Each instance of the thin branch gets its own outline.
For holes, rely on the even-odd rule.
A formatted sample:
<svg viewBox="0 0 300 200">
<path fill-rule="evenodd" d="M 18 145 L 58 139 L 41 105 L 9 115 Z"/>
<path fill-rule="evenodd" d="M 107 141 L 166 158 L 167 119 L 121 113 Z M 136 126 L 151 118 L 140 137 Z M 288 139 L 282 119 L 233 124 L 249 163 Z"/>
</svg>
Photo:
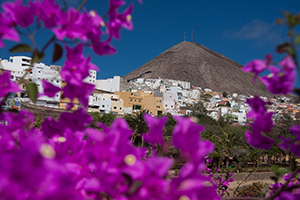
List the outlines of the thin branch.
<svg viewBox="0 0 300 200">
<path fill-rule="evenodd" d="M 29 37 L 35 49 L 37 49 L 37 47 L 36 43 L 34 39 L 34 36 L 33 35 L 29 35 Z"/>
<path fill-rule="evenodd" d="M 254 172 L 250 171 L 249 175 L 237 186 L 233 193 L 234 197 L 236 193 L 238 188 L 240 187 L 240 185 L 244 183 L 250 176 L 250 175 Z"/>
<path fill-rule="evenodd" d="M 49 45 L 53 42 L 55 41 L 55 35 L 53 35 L 51 39 L 45 44 L 41 51 L 42 52 L 44 52 Z"/>
<path fill-rule="evenodd" d="M 293 172 L 291 177 L 285 182 L 283 186 L 274 193 L 273 192 L 272 196 L 269 197 L 265 200 L 272 200 L 279 196 L 282 193 L 280 192 L 286 191 L 290 191 L 296 188 L 300 188 L 300 185 L 294 185 L 290 187 L 288 187 L 288 185 L 293 178 L 295 178 L 295 177 L 298 173 L 297 169 L 296 171 Z"/>
<path fill-rule="evenodd" d="M 85 4 L 88 0 L 83 0 L 79 6 L 78 6 L 76 10 L 79 11 Z"/>
</svg>

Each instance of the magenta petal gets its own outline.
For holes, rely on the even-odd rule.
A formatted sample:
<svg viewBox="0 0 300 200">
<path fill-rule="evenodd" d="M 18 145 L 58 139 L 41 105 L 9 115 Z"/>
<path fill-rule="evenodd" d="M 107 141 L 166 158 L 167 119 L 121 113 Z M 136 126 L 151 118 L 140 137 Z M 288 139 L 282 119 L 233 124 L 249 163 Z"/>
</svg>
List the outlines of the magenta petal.
<svg viewBox="0 0 300 200">
<path fill-rule="evenodd" d="M 55 86 L 51 83 L 45 80 L 42 80 L 42 83 L 44 91 L 43 94 L 40 95 L 45 95 L 49 97 L 54 97 L 56 94 L 57 93 L 61 90 L 59 87 Z"/>
<path fill-rule="evenodd" d="M 15 92 L 19 92 L 20 90 L 20 89 L 17 83 L 9 81 L 11 76 L 9 71 L 6 71 L 1 74 L 0 75 L 0 98 L 1 98 L 5 97 L 8 93 Z"/>
</svg>

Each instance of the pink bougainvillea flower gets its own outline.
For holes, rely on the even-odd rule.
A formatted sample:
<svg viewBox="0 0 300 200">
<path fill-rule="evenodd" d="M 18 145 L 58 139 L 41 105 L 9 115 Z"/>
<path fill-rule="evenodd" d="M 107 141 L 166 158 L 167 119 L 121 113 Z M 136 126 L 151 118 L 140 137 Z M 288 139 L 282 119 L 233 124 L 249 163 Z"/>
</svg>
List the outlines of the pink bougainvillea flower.
<svg viewBox="0 0 300 200">
<path fill-rule="evenodd" d="M 85 42 L 87 41 L 86 29 L 83 29 L 84 23 L 85 23 L 83 15 L 79 12 L 74 9 L 76 8 L 71 7 L 66 13 L 64 12 L 60 12 L 58 18 L 59 16 L 59 19 L 57 23 L 59 24 L 59 27 L 52 28 L 52 31 L 56 36 L 59 40 L 63 40 L 66 36 L 70 39 L 78 38 Z"/>
<path fill-rule="evenodd" d="M 40 20 L 44 22 L 46 28 L 52 28 L 59 24 L 58 23 L 59 18 L 58 18 L 60 11 L 61 13 L 60 6 L 61 5 L 57 4 L 55 6 L 55 0 L 44 0 L 40 2 L 39 0 L 35 0 L 34 2 L 29 2 L 30 6 L 36 16 L 37 15 L 40 19 Z"/>
<path fill-rule="evenodd" d="M 247 116 L 248 119 L 251 118 L 253 119 L 253 123 L 248 124 L 252 127 L 252 133 L 248 131 L 246 131 L 245 136 L 248 143 L 256 148 L 267 149 L 271 148 L 273 143 L 275 142 L 275 141 L 268 137 L 261 134 L 264 132 L 266 133 L 272 130 L 273 124 L 272 117 L 273 113 L 271 112 L 267 112 L 267 108 L 265 106 L 266 103 L 261 99 L 257 96 L 255 96 L 255 97 L 251 99 L 247 99 L 247 102 L 251 108 Z"/>
<path fill-rule="evenodd" d="M 281 136 L 278 137 L 282 140 L 282 142 L 277 144 L 277 147 L 278 145 L 281 149 L 285 150 L 288 150 L 290 146 L 290 142 L 291 138 L 285 138 Z"/>
<path fill-rule="evenodd" d="M 145 121 L 149 127 L 149 132 L 146 136 L 145 134 L 144 137 L 145 141 L 151 143 L 152 145 L 159 144 L 163 146 L 164 142 L 163 137 L 163 129 L 168 119 L 166 116 L 161 118 L 152 117 L 152 116 L 148 114 L 144 114 L 143 118 L 144 116 Z"/>
<path fill-rule="evenodd" d="M 133 5 L 130 5 L 128 9 L 125 10 L 122 14 L 118 14 L 116 10 L 110 10 L 109 15 L 110 15 L 110 19 L 108 24 L 107 33 L 111 36 L 109 37 L 113 37 L 117 39 L 120 39 L 120 31 L 122 27 L 123 27 L 129 30 L 132 30 L 133 27 L 131 19 L 132 18 L 131 15 L 133 9 Z"/>
<path fill-rule="evenodd" d="M 187 163 L 181 170 L 179 176 L 180 177 L 174 178 L 172 179 L 170 185 L 170 191 L 168 195 L 165 199 L 169 200 L 178 199 L 197 199 L 202 200 L 207 199 L 218 200 L 220 199 L 217 195 L 216 191 L 217 187 L 210 178 L 202 174 L 198 173 L 197 167 L 190 163 Z"/>
<path fill-rule="evenodd" d="M 94 91 L 95 85 L 89 84 L 90 83 L 81 82 L 81 84 L 75 84 L 77 85 L 69 84 L 68 84 L 62 89 L 63 93 L 63 97 L 69 98 L 69 99 L 73 101 L 73 99 L 78 98 L 84 107 L 87 107 L 88 105 L 89 95 Z"/>
<path fill-rule="evenodd" d="M 271 54 L 266 54 L 265 57 L 265 61 L 267 65 L 270 65 L 272 62 L 272 58 L 273 58 Z"/>
<path fill-rule="evenodd" d="M 270 66 L 269 69 L 271 73 L 267 76 L 265 76 L 261 77 L 261 81 L 264 83 L 270 92 L 276 95 L 282 94 L 286 95 L 291 92 L 292 92 L 295 82 L 296 78 L 296 73 L 294 69 L 291 69 L 287 67 L 283 69 L 280 69 L 274 66 Z"/>
<path fill-rule="evenodd" d="M 282 67 L 286 67 L 285 68 L 293 70 L 296 66 L 292 58 L 290 57 L 292 56 L 286 56 L 278 65 Z"/>
<path fill-rule="evenodd" d="M 49 97 L 54 97 L 56 94 L 57 93 L 62 90 L 61 89 L 61 88 L 58 87 L 53 85 L 53 84 L 45 80 L 42 80 L 42 83 L 44 92 L 38 96 L 40 96 L 45 95 Z"/>
<path fill-rule="evenodd" d="M 19 25 L 24 28 L 32 24 L 34 20 L 33 11 L 32 13 L 31 9 L 27 6 L 22 5 L 22 0 L 17 0 L 14 2 L 6 2 L 2 4 L 2 7 L 4 11 L 4 14 L 9 16 L 15 24 Z"/>
<path fill-rule="evenodd" d="M 115 48 L 107 42 L 106 41 L 102 42 L 99 40 L 94 40 L 96 41 L 92 41 L 92 45 L 91 47 L 95 53 L 101 56 L 104 55 L 111 55 L 116 53 L 117 52 Z"/>
<path fill-rule="evenodd" d="M 14 41 L 19 42 L 20 39 L 18 34 L 16 30 L 12 28 L 11 24 L 11 20 L 7 18 L 6 17 L 4 14 L 0 13 L 0 28 L 1 26 L 0 33 L 0 47 L 3 48 L 4 46 L 2 39 L 5 39 Z"/>
<path fill-rule="evenodd" d="M 209 141 L 201 140 L 200 139 L 200 134 L 203 130 L 204 132 L 204 127 L 199 125 L 195 123 L 189 118 L 185 118 L 176 116 L 177 117 L 174 117 L 177 122 L 177 123 L 173 130 L 173 138 L 172 138 L 174 146 L 179 149 L 180 149 L 181 153 L 181 157 L 185 160 L 189 162 L 193 162 L 198 163 L 203 162 L 203 160 L 204 156 L 210 153 L 214 148 L 214 144 Z M 186 138 L 183 141 L 182 138 Z"/>
<path fill-rule="evenodd" d="M 272 118 L 273 112 L 268 112 L 263 115 L 257 115 L 257 116 L 254 120 L 253 118 L 253 123 L 251 123 L 251 126 L 254 127 L 254 126 L 262 132 L 269 132 L 271 131 L 273 126 L 273 122 Z"/>
<path fill-rule="evenodd" d="M 251 118 L 256 119 L 258 115 L 263 115 L 267 112 L 267 108 L 265 106 L 266 104 L 262 99 L 255 95 L 254 98 L 250 99 L 247 99 L 246 102 L 251 108 L 252 109 L 248 112 L 247 117 L 249 119 Z"/>
<path fill-rule="evenodd" d="M 294 141 L 299 141 L 300 139 L 300 125 L 295 125 L 291 127 L 290 130 L 291 133 L 296 136 L 296 137 Z"/>
<path fill-rule="evenodd" d="M 61 77 L 66 81 L 67 85 L 63 89 L 63 96 L 68 98 L 72 100 L 78 98 L 82 104 L 86 107 L 88 103 L 89 94 L 94 90 L 95 85 L 90 84 L 83 81 L 89 74 L 89 70 L 98 70 L 97 66 L 90 62 L 91 57 L 84 58 L 82 54 L 83 52 L 83 44 L 79 44 L 72 49 L 66 46 L 67 54 L 67 60 L 64 65 L 64 67 L 61 71 Z"/>
<path fill-rule="evenodd" d="M 255 74 L 254 79 L 253 77 L 253 82 L 255 82 L 258 75 L 262 72 L 267 69 L 268 66 L 267 66 L 266 62 L 262 60 L 257 59 L 255 60 L 254 60 L 246 64 L 242 69 L 245 73 L 246 72 L 250 73 L 250 72 Z"/>
<path fill-rule="evenodd" d="M 253 126 L 252 128 L 252 133 L 248 131 L 246 131 L 245 136 L 247 142 L 251 145 L 256 148 L 263 149 L 270 149 L 274 143 L 275 141 L 272 139 L 268 137 L 261 134 L 260 130 L 256 130 Z"/>
<path fill-rule="evenodd" d="M 72 49 L 67 46 L 65 47 L 67 51 L 67 59 L 62 70 L 61 71 L 61 77 L 69 84 L 81 86 L 83 79 L 89 76 L 89 72 L 90 70 L 94 70 L 98 71 L 98 67 L 92 63 L 90 61 L 91 57 L 85 58 L 84 58 L 82 54 L 83 52 L 83 44 L 79 44 Z"/>
<path fill-rule="evenodd" d="M 10 81 L 11 76 L 9 71 L 6 71 L 1 74 L 0 75 L 0 98 L 1 98 L 5 97 L 8 93 L 17 92 L 21 91 L 20 90 L 20 89 L 17 83 L 13 82 Z"/>
</svg>

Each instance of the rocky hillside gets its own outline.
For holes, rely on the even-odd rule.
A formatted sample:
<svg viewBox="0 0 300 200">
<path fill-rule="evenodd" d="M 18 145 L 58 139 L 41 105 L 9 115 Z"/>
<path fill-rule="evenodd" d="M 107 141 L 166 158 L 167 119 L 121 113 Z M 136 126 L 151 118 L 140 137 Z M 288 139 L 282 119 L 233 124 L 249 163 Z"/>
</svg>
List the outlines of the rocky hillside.
<svg viewBox="0 0 300 200">
<path fill-rule="evenodd" d="M 256 84 L 254 85 L 252 81 L 254 75 L 242 72 L 241 69 L 241 65 L 232 60 L 197 43 L 184 41 L 172 47 L 159 55 L 142 66 L 123 77 L 127 81 L 133 80 L 137 78 L 158 78 L 158 77 L 177 80 L 188 81 L 194 86 L 198 86 L 202 88 L 208 88 L 214 91 L 235 93 L 247 95 L 251 95 L 256 94 L 265 96 L 269 96 L 271 95 L 263 84 L 258 79 Z"/>
</svg>

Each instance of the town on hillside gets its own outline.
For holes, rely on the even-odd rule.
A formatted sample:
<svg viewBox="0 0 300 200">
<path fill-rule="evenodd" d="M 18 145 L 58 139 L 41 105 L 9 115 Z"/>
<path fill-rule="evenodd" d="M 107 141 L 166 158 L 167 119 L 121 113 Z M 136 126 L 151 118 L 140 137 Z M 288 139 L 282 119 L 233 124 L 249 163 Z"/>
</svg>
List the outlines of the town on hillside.
<svg viewBox="0 0 300 200">
<path fill-rule="evenodd" d="M 85 78 L 85 82 L 95 85 L 95 90 L 89 97 L 89 101 L 88 112 L 111 113 L 118 115 L 123 115 L 136 113 L 143 110 L 149 110 L 153 115 L 157 116 L 166 114 L 177 115 L 189 115 L 194 112 L 199 112 L 204 113 L 217 121 L 221 117 L 230 119 L 233 124 L 240 125 L 244 125 L 248 122 L 246 116 L 250 108 L 246 102 L 247 96 L 226 91 L 213 91 L 208 88 L 202 88 L 201 85 L 197 86 L 193 86 L 190 82 L 180 80 L 176 80 L 161 78 L 137 78 L 126 82 L 122 77 L 118 76 L 104 80 L 98 80 L 96 71 L 91 70 L 89 77 Z M 49 66 L 43 63 L 35 63 L 32 69 L 28 72 L 31 61 L 31 58 L 24 56 L 15 56 L 8 59 L 0 59 L 0 72 L 5 70 L 11 72 L 11 80 L 17 82 L 24 76 L 25 80 L 36 83 L 39 93 L 43 93 L 42 80 L 46 80 L 56 86 L 62 88 L 66 85 L 65 81 L 61 78 L 60 73 L 61 66 L 51 65 Z M 288 114 L 292 119 L 296 120 L 300 118 L 300 104 L 293 103 L 289 97 L 269 97 L 259 96 L 268 103 L 268 110 L 273 112 L 274 121 L 278 117 Z M 20 109 L 22 104 L 33 104 L 28 96 L 26 87 L 24 83 L 20 83 L 21 92 L 16 93 L 9 96 L 5 105 L 2 105 L 4 109 Z M 34 104 L 36 106 L 43 106 L 52 108 L 65 109 L 70 100 L 63 97 L 62 93 L 58 92 L 54 97 L 39 96 Z M 79 102 L 75 100 L 73 109 L 78 109 L 80 106 Z M 200 106 L 203 109 L 196 109 Z"/>
</svg>

